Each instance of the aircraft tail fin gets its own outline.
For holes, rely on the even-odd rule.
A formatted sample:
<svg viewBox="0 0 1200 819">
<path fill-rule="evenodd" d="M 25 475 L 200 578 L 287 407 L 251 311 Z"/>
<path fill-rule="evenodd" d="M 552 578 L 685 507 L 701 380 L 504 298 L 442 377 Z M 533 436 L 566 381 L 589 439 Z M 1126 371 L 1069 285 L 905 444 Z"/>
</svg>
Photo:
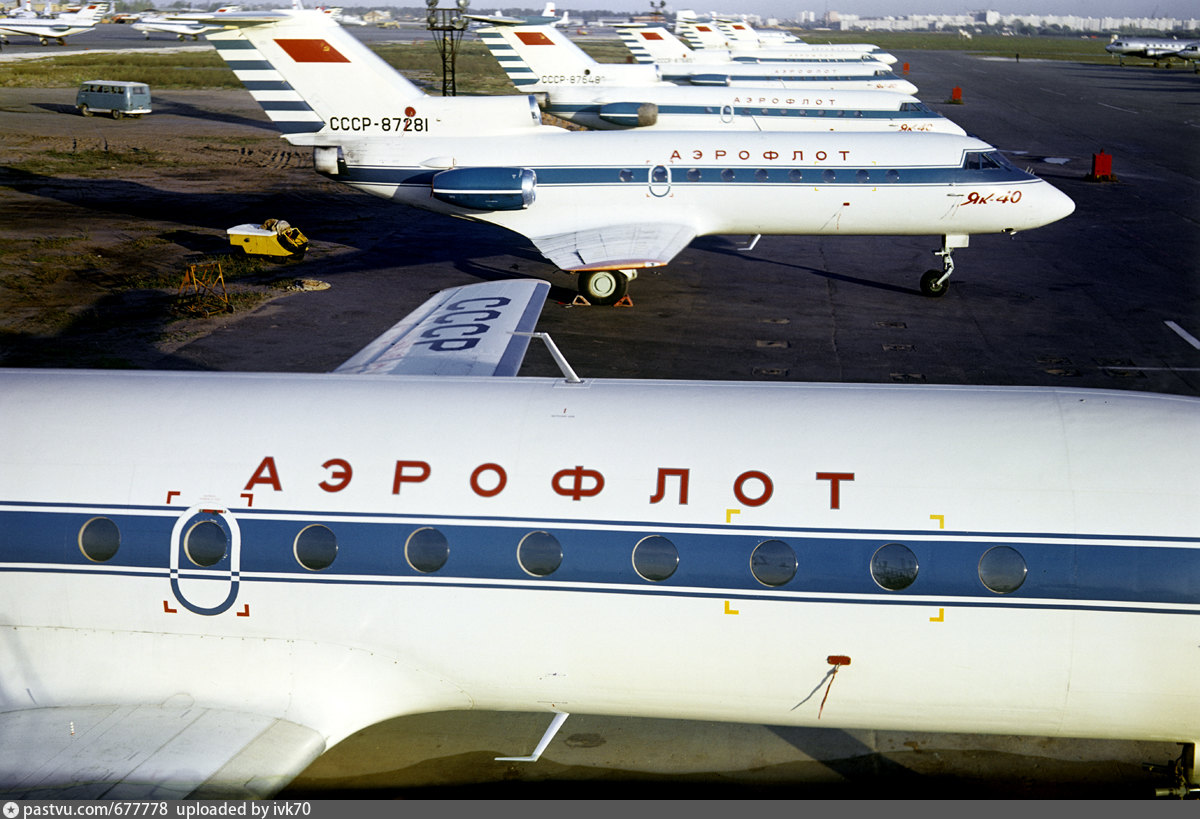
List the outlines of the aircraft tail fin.
<svg viewBox="0 0 1200 819">
<path fill-rule="evenodd" d="M 354 124 L 404 116 L 406 108 L 427 98 L 425 94 L 320 10 L 298 10 L 258 14 L 238 12 L 220 15 L 220 22 L 233 28 L 205 35 L 284 135 L 319 131 L 332 121 Z"/>
<path fill-rule="evenodd" d="M 677 27 L 682 38 L 690 47 L 696 50 L 713 49 L 725 49 L 729 47 L 726 36 L 719 30 L 715 24 L 695 21 L 683 21 Z"/>
<path fill-rule="evenodd" d="M 425 94 L 322 11 L 317 9 L 218 14 L 220 24 L 234 27 L 206 35 L 283 135 L 294 144 L 338 146 L 362 137 L 401 137 L 408 139 L 519 132 L 542 127 L 536 103 L 530 96 L 436 97 Z"/>
<path fill-rule="evenodd" d="M 531 26 L 497 26 L 480 29 L 476 32 L 484 44 L 499 63 L 512 83 L 519 89 L 542 84 L 547 76 L 579 77 L 597 73 L 598 63 L 552 25 Z"/>
<path fill-rule="evenodd" d="M 632 53 L 637 63 L 670 63 L 694 61 L 696 54 L 692 49 L 665 29 L 654 27 L 618 27 L 619 36 Z"/>
</svg>

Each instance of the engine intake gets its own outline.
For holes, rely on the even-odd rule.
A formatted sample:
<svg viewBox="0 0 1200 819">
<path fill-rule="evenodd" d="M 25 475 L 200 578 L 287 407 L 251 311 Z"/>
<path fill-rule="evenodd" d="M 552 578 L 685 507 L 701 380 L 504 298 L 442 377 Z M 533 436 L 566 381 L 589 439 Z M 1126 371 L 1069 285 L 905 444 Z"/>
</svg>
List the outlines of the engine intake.
<svg viewBox="0 0 1200 819">
<path fill-rule="evenodd" d="M 658 107 L 655 103 L 647 102 L 618 102 L 602 105 L 599 110 L 598 115 L 602 120 L 617 125 L 627 127 L 644 127 L 656 125 L 658 118 Z"/>
<path fill-rule="evenodd" d="M 433 197 L 457 206 L 479 210 L 516 210 L 528 208 L 535 199 L 536 175 L 532 169 L 523 168 L 489 167 L 451 168 L 436 174 L 431 181 Z"/>
</svg>

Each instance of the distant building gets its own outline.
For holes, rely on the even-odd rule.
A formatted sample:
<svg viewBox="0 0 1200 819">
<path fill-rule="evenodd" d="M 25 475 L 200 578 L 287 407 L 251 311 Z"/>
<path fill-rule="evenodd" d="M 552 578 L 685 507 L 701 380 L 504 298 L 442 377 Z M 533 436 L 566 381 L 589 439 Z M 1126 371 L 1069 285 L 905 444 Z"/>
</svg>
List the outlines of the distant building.
<svg viewBox="0 0 1200 819">
<path fill-rule="evenodd" d="M 1120 31 L 1140 30 L 1169 32 L 1200 30 L 1200 18 L 1134 17 L 1089 17 L 1077 15 L 1005 14 L 992 10 L 983 10 L 962 14 L 890 16 L 874 18 L 830 10 L 824 16 L 825 24 L 838 30 L 921 31 L 966 30 L 975 28 L 1014 27 L 1049 28 L 1054 27 L 1074 31 Z M 796 22 L 803 25 L 815 22 L 815 12 L 800 12 Z"/>
</svg>

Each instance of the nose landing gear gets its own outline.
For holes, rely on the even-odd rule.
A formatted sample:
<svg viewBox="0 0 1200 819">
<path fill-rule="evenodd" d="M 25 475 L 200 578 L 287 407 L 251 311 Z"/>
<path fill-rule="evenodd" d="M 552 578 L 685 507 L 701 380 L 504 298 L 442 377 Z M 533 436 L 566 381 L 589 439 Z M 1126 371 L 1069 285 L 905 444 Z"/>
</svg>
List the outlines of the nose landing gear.
<svg viewBox="0 0 1200 819">
<path fill-rule="evenodd" d="M 954 272 L 955 267 L 952 255 L 954 249 L 967 247 L 969 242 L 969 235 L 956 235 L 952 234 L 943 236 L 942 248 L 932 253 L 942 258 L 943 266 L 942 270 L 931 269 L 923 274 L 920 280 L 920 290 L 922 294 L 931 297 L 942 297 L 948 289 L 950 275 Z"/>
</svg>

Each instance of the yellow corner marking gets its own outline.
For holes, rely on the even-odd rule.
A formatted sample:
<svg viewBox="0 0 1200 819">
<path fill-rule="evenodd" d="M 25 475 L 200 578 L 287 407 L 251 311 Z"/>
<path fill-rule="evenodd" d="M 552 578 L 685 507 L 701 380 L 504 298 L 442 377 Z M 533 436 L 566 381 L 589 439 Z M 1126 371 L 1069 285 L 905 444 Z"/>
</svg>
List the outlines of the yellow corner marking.
<svg viewBox="0 0 1200 819">
<path fill-rule="evenodd" d="M 724 614 L 730 614 L 735 615 L 739 614 L 739 610 L 733 609 L 730 608 L 730 601 L 726 600 Z"/>
<path fill-rule="evenodd" d="M 937 617 L 930 617 L 929 620 L 931 622 L 944 622 L 945 618 L 944 612 L 944 608 L 939 608 L 939 613 Z"/>
<path fill-rule="evenodd" d="M 945 529 L 945 515 L 931 515 L 928 517 L 932 520 L 936 520 L 939 524 L 939 529 Z"/>
<path fill-rule="evenodd" d="M 726 510 L 726 522 L 730 523 L 733 515 L 740 514 L 740 509 L 733 509 L 731 508 Z"/>
</svg>

